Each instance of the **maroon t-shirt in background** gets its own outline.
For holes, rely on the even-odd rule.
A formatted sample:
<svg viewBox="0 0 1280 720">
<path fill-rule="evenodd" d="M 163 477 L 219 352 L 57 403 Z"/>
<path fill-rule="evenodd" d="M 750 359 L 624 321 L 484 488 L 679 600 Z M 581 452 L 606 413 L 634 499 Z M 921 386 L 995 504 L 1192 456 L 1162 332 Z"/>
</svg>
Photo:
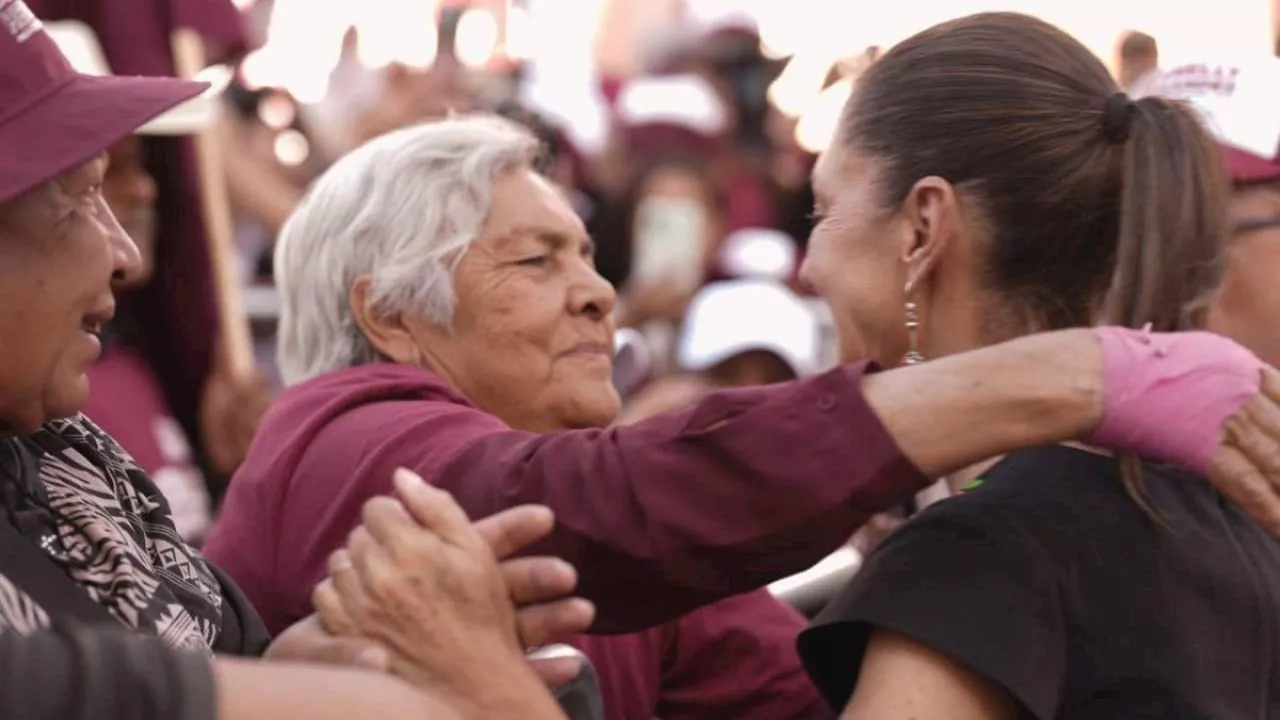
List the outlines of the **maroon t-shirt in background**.
<svg viewBox="0 0 1280 720">
<path fill-rule="evenodd" d="M 137 350 L 128 346 L 117 345 L 108 347 L 99 361 L 89 367 L 90 394 L 83 412 L 127 451 L 161 491 L 169 502 L 176 528 L 187 542 L 200 542 L 211 524 L 210 497 L 202 474 L 194 462 L 190 445 L 182 428 L 170 410 L 157 375 Z"/>
</svg>

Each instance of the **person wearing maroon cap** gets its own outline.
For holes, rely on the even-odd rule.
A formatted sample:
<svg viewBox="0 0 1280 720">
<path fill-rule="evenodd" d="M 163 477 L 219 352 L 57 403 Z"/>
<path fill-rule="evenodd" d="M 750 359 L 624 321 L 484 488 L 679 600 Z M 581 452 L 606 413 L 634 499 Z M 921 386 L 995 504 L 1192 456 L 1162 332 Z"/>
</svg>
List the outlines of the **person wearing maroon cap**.
<svg viewBox="0 0 1280 720">
<path fill-rule="evenodd" d="M 314 617 L 289 629 L 271 645 L 257 614 L 231 582 L 178 536 L 167 502 L 148 477 L 112 439 L 78 413 L 88 394 L 87 368 L 102 352 L 98 335 L 114 313 L 113 280 L 129 281 L 142 269 L 138 249 L 119 225 L 102 194 L 109 148 L 159 114 L 201 93 L 208 86 L 170 78 L 98 77 L 77 73 L 22 0 L 0 0 L 0 294 L 0 336 L 6 349 L 0 364 L 0 658 L 0 717 L 58 717 L 211 718 L 218 709 L 228 718 L 259 716 L 243 697 L 264 698 L 263 690 L 232 667 L 219 663 L 215 679 L 208 659 L 213 653 L 347 663 L 390 669 L 393 650 L 368 640 L 331 636 Z M 474 638 L 498 634 L 512 652 L 484 654 L 491 671 L 506 659 L 504 680 L 534 693 L 520 700 L 549 708 L 541 717 L 558 717 L 558 711 L 525 664 L 519 637 L 540 643 L 583 628 L 590 619 L 580 604 L 533 623 L 513 609 L 507 595 L 536 602 L 565 594 L 572 586 L 572 570 L 548 559 L 523 568 L 528 584 L 493 562 L 550 530 L 551 516 L 543 510 L 518 511 L 496 526 L 471 525 L 450 501 L 409 485 L 396 505 L 365 525 L 382 546 L 421 553 L 442 539 L 467 546 L 450 557 L 487 591 L 480 600 L 436 592 L 433 611 L 470 608 Z M 475 665 L 452 660 L 447 648 L 416 645 L 397 666 L 410 669 L 445 658 L 439 672 L 474 673 Z M 381 575 L 379 591 L 411 584 L 417 594 L 433 584 L 451 563 L 443 562 L 431 573 Z M 319 690 L 296 681 L 288 703 L 303 712 Z M 155 639 L 133 643 L 111 640 L 126 632 Z M 34 649 L 12 641 L 25 636 L 49 641 Z M 385 707 L 372 692 L 360 699 L 370 708 Z M 427 701 L 419 696 L 408 709 L 421 714 Z M 126 685 L 143 695 L 115 694 Z M 336 709 L 352 699 L 329 697 Z M 368 544 L 351 552 L 363 558 Z"/>
<path fill-rule="evenodd" d="M 1248 347 L 1270 364 L 1280 364 L 1280 335 L 1277 331 L 1277 322 L 1280 318 L 1280 285 L 1275 281 L 1280 274 L 1280 154 L 1269 157 L 1256 156 L 1240 157 L 1245 154 L 1239 150 L 1233 152 L 1228 165 L 1233 184 L 1231 203 L 1232 237 L 1226 252 L 1227 264 L 1222 287 L 1212 307 L 1209 327 Z"/>
<path fill-rule="evenodd" d="M 1280 313 L 1280 285 L 1275 280 L 1280 271 L 1280 103 L 1275 102 L 1275 92 L 1280 86 L 1280 58 L 1260 57 L 1233 63 L 1207 61 L 1174 66 L 1153 74 L 1139 88 L 1143 94 L 1163 95 L 1190 102 L 1219 140 L 1232 188 L 1230 206 L 1232 229 L 1225 250 L 1226 266 L 1222 285 L 1211 307 L 1207 326 L 1243 344 L 1271 365 L 1280 364 L 1280 334 L 1275 330 Z"/>
<path fill-rule="evenodd" d="M 257 422 L 250 410 L 261 403 L 242 403 L 246 381 L 253 384 L 258 378 L 242 378 L 229 371 L 218 352 L 218 308 L 199 187 L 194 144 L 188 139 L 172 138 L 151 144 L 142 163 L 160 188 L 155 214 L 156 264 L 163 270 L 150 282 L 118 297 L 122 320 L 126 314 L 136 329 L 136 347 L 158 379 L 172 415 L 180 422 L 196 455 L 214 475 L 229 475 L 249 444 L 243 429 Z M 233 0 L 25 0 L 29 8 L 45 21 L 79 21 L 90 27 L 100 41 L 107 67 L 123 75 L 170 76 L 176 74 L 172 40 L 175 29 L 195 30 L 202 37 L 210 63 L 226 62 L 245 53 L 249 42 L 241 13 Z M 237 153 L 228 159 L 228 173 L 238 170 Z M 241 182 L 232 185 L 233 203 L 237 189 L 254 184 Z M 212 477 L 216 491 L 224 478 Z"/>
</svg>

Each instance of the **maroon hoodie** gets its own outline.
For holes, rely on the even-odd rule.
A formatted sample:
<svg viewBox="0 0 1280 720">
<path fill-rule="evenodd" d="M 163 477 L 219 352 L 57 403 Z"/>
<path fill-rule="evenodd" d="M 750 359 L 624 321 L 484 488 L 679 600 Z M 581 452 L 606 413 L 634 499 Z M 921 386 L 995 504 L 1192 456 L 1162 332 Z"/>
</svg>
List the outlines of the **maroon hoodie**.
<svg viewBox="0 0 1280 720">
<path fill-rule="evenodd" d="M 611 717 L 648 720 L 656 708 L 664 718 L 679 718 L 688 707 L 688 717 L 829 717 L 801 670 L 792 646 L 802 620 L 757 588 L 810 566 L 845 542 L 869 515 L 905 499 L 927 482 L 903 456 L 859 392 L 864 366 L 843 368 L 787 385 L 713 393 L 690 410 L 623 427 L 538 435 L 514 430 L 473 406 L 429 371 L 382 363 L 331 373 L 291 388 L 276 400 L 234 480 L 205 552 L 241 586 L 274 633 L 311 612 L 309 592 L 326 575 L 326 559 L 359 523 L 362 503 L 371 497 L 392 492 L 391 473 L 403 465 L 451 492 L 473 519 L 523 503 L 542 503 L 554 509 L 558 523 L 551 537 L 529 551 L 557 555 L 575 564 L 581 577 L 579 593 L 598 605 L 597 633 L 641 632 L 621 638 L 584 639 L 580 644 L 599 670 Z M 697 609 L 741 593 L 750 593 L 695 613 Z"/>
</svg>

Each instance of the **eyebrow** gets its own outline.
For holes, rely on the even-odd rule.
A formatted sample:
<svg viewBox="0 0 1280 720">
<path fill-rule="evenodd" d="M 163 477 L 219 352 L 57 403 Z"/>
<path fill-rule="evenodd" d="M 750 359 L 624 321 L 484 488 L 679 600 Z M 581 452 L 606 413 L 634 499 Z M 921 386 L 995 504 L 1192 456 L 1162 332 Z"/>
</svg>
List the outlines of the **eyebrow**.
<svg viewBox="0 0 1280 720">
<path fill-rule="evenodd" d="M 109 156 L 103 152 L 78 168 L 60 177 L 57 183 L 64 193 L 74 197 L 82 196 L 90 191 L 94 185 L 104 179 L 109 162 Z"/>
</svg>

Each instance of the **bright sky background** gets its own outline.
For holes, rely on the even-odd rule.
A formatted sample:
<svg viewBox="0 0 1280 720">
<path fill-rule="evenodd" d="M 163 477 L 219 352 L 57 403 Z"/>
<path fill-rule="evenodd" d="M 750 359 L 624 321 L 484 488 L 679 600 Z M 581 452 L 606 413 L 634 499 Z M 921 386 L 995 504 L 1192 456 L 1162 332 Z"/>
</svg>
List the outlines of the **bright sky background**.
<svg viewBox="0 0 1280 720">
<path fill-rule="evenodd" d="M 1165 64 L 1222 56 L 1254 55 L 1270 51 L 1272 22 L 1268 0 L 1119 0 L 1071 2 L 1062 0 L 901 0 L 894 2 L 853 0 L 686 0 L 692 15 L 708 20 L 735 14 L 756 19 L 767 51 L 795 57 L 772 93 L 776 103 L 789 114 L 806 117 L 807 134 L 820 140 L 825 117 L 840 104 L 831 96 L 848 90 L 844 87 L 820 99 L 818 92 L 823 78 L 834 59 L 858 53 L 871 45 L 888 46 L 921 29 L 950 18 L 985 10 L 1017 10 L 1040 16 L 1069 31 L 1110 65 L 1119 33 L 1127 29 L 1143 30 L 1157 37 Z M 276 0 L 267 46 L 252 58 L 245 70 L 257 83 L 284 86 L 305 102 L 317 102 L 323 95 L 346 28 L 354 24 L 361 33 L 361 59 L 375 68 L 393 60 L 427 66 L 434 56 L 436 0 Z M 528 92 L 537 107 L 590 126 L 582 129 L 587 137 L 603 132 L 594 91 L 593 44 L 604 3 L 618 0 L 528 0 L 528 12 L 511 13 L 508 53 L 532 60 L 535 83 Z M 459 26 L 459 55 L 471 64 L 482 65 L 496 50 L 497 28 L 490 12 L 473 9 Z"/>
</svg>

